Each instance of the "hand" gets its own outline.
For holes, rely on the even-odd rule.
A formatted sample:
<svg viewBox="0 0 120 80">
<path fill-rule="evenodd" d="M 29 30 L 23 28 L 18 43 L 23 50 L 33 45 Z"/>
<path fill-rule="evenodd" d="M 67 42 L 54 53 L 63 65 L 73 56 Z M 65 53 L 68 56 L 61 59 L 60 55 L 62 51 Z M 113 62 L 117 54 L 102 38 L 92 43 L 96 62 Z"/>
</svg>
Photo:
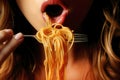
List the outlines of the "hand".
<svg viewBox="0 0 120 80">
<path fill-rule="evenodd" d="M 12 30 L 10 29 L 3 29 L 5 30 L 0 30 L 0 65 L 2 65 L 2 64 L 9 55 L 16 49 L 23 40 L 24 39 L 22 33 L 17 33 L 19 34 L 14 35 Z"/>
</svg>

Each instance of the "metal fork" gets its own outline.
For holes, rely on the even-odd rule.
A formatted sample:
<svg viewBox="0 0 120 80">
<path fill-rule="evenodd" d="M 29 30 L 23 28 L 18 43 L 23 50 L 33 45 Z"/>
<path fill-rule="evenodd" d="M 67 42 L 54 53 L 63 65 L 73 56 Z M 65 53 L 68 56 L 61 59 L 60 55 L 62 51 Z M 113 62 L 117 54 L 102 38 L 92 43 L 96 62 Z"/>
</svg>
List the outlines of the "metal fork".
<svg viewBox="0 0 120 80">
<path fill-rule="evenodd" d="M 84 42 L 88 42 L 88 36 L 85 34 L 81 34 L 75 33 L 74 36 L 74 42 L 77 43 Z"/>
<path fill-rule="evenodd" d="M 86 34 L 81 34 L 75 33 L 74 36 L 74 43 L 87 42 L 88 42 L 88 38 Z M 36 36 L 34 35 L 24 35 L 24 37 L 31 37 L 36 39 Z"/>
</svg>

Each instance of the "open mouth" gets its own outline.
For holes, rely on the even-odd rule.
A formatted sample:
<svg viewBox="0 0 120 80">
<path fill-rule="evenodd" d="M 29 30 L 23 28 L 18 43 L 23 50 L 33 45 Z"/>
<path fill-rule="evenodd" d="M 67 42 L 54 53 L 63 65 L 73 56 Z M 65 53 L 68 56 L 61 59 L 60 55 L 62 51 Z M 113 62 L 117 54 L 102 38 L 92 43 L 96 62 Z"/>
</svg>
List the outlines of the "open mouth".
<svg viewBox="0 0 120 80">
<path fill-rule="evenodd" d="M 44 2 L 41 9 L 42 13 L 46 13 L 49 17 L 52 23 L 57 23 L 62 24 L 64 21 L 68 13 L 68 9 L 60 2 L 55 2 L 57 3 L 53 2 L 55 3 L 51 3 L 48 1 L 49 2 Z"/>
<path fill-rule="evenodd" d="M 54 4 L 56 5 L 49 5 L 46 7 L 44 12 L 46 12 L 46 13 L 49 17 L 53 18 L 57 17 L 61 15 L 63 11 L 63 9 L 60 5 Z"/>
</svg>

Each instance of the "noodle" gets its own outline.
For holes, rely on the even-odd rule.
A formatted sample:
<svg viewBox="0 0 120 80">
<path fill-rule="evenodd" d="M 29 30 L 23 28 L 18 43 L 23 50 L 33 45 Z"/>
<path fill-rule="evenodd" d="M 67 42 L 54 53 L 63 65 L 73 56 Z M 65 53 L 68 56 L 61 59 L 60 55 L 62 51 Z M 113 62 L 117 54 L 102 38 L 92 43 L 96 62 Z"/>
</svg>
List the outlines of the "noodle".
<svg viewBox="0 0 120 80">
<path fill-rule="evenodd" d="M 39 42 L 43 44 L 45 53 L 45 57 L 44 64 L 45 68 L 46 80 L 64 80 L 64 72 L 65 66 L 67 63 L 68 52 L 71 48 L 73 44 L 74 39 L 72 31 L 67 27 L 65 27 L 60 24 L 54 23 L 56 24 L 48 24 L 48 26 L 41 29 L 36 33 L 36 37 Z"/>
</svg>

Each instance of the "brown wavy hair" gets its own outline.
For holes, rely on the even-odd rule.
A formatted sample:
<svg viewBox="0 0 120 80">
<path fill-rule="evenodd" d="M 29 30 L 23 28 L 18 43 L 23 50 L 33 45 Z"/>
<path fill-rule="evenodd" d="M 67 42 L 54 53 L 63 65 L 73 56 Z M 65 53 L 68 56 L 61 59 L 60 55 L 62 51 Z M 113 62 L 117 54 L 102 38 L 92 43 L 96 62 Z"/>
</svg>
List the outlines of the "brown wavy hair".
<svg viewBox="0 0 120 80">
<path fill-rule="evenodd" d="M 120 80 L 120 75 L 119 77 L 120 71 L 120 57 L 119 59 L 120 51 L 120 30 L 119 19 L 117 19 L 119 15 L 118 16 L 119 9 L 118 4 L 119 6 L 119 2 L 111 2 L 112 4 L 112 10 L 110 11 L 107 9 L 104 10 L 103 13 L 105 17 L 105 22 L 104 20 L 103 28 L 102 28 L 100 36 L 101 36 L 99 41 L 97 42 L 95 47 L 90 48 L 90 51 L 94 54 L 91 56 L 93 56 L 91 61 L 93 66 L 94 73 L 96 77 L 97 80 L 99 79 L 106 80 L 111 80 L 109 79 L 116 80 Z M 7 28 L 11 28 L 12 25 L 13 27 L 13 19 L 11 9 L 8 0 L 0 0 L 0 30 Z M 11 75 L 12 71 L 14 67 L 15 61 L 13 54 L 12 52 L 5 61 L 0 66 L 0 80 L 16 80 L 14 77 L 14 75 Z M 25 80 L 26 80 L 25 74 L 24 70 L 18 75 L 17 80 Z M 16 74 L 17 72 L 14 71 Z M 31 65 L 31 63 L 28 64 Z M 117 51 L 116 49 L 117 47 Z M 115 44 L 117 45 L 114 45 Z"/>
<path fill-rule="evenodd" d="M 10 7 L 7 1 L 5 0 L 0 0 L 0 30 L 7 28 L 11 28 L 12 24 L 11 26 L 11 18 L 12 20 L 11 16 Z M 6 80 L 6 79 L 11 71 L 13 66 L 13 54 L 10 54 L 5 61 L 1 64 L 0 65 L 0 80 Z"/>
</svg>

